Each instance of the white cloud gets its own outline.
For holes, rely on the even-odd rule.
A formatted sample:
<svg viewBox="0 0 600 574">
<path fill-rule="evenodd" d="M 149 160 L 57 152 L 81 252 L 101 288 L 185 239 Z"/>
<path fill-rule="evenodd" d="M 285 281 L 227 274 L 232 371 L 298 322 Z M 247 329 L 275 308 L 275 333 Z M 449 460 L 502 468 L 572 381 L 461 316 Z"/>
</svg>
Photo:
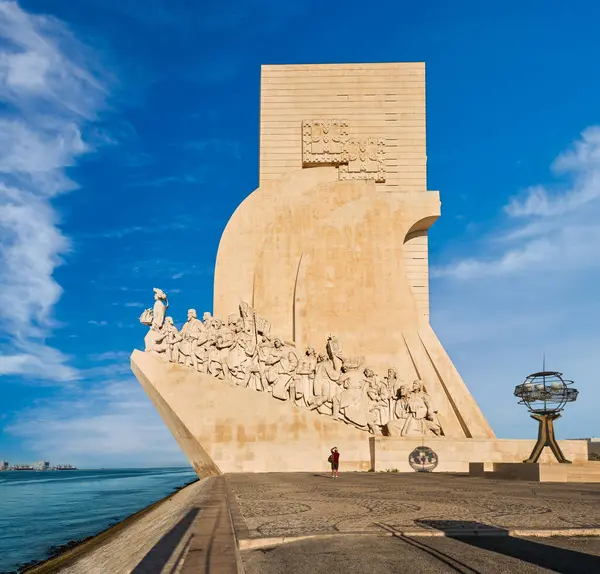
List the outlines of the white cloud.
<svg viewBox="0 0 600 574">
<path fill-rule="evenodd" d="M 162 466 L 187 464 L 185 458 L 149 400 L 136 380 L 130 376 L 125 378 L 104 381 L 98 386 L 71 393 L 61 400 L 55 399 L 19 413 L 17 417 L 4 431 L 22 440 L 23 447 L 39 457 L 56 462 L 66 462 L 87 467 L 116 466 Z"/>
<path fill-rule="evenodd" d="M 580 391 L 580 400 L 567 408 L 563 419 L 556 424 L 559 437 L 581 437 L 598 435 L 594 407 L 600 399 L 595 358 L 600 347 L 600 303 L 597 286 L 600 279 L 600 128 L 594 127 L 584 131 L 579 140 L 557 158 L 551 168 L 558 178 L 553 184 L 529 188 L 521 196 L 508 200 L 501 226 L 491 230 L 478 241 L 464 246 L 465 257 L 432 268 L 431 297 L 433 326 L 498 435 L 506 437 L 535 436 L 535 426 L 512 395 L 512 388 L 528 374 L 542 369 L 542 357 L 545 352 L 547 368 L 563 371 L 567 377 L 575 380 Z"/>
<path fill-rule="evenodd" d="M 69 381 L 77 376 L 77 372 L 66 364 L 66 357 L 44 345 L 44 338 L 54 326 L 52 312 L 63 291 L 53 278 L 53 272 L 69 249 L 69 242 L 59 229 L 59 218 L 51 203 L 52 197 L 78 187 L 68 177 L 65 169 L 76 164 L 78 156 L 91 150 L 82 137 L 82 131 L 103 105 L 105 90 L 95 78 L 87 49 L 76 41 L 63 24 L 52 17 L 27 14 L 15 2 L 0 0 L 0 155 L 0 290 L 3 296 L 0 317 L 3 338 L 10 343 L 3 348 L 0 373 Z"/>
<path fill-rule="evenodd" d="M 550 187 L 539 185 L 528 188 L 521 196 L 512 198 L 504 209 L 508 217 L 506 229 L 498 236 L 484 238 L 484 244 L 489 252 L 488 256 L 472 257 L 433 269 L 432 276 L 448 276 L 464 279 L 476 279 L 488 276 L 505 276 L 516 273 L 549 272 L 555 271 L 572 272 L 588 270 L 600 266 L 600 227 L 598 223 L 600 216 L 600 127 L 592 127 L 585 130 L 571 148 L 558 156 L 552 167 L 555 174 L 566 176 L 567 181 Z"/>
<path fill-rule="evenodd" d="M 21 353 L 5 354 L 0 362 L 0 375 L 19 375 L 37 377 L 47 369 L 52 367 L 53 371 L 50 377 L 43 377 L 63 381 L 68 381 L 76 379 L 78 375 L 77 371 L 68 365 L 64 364 L 65 358 L 60 352 L 45 345 L 36 345 L 31 342 L 27 353 L 23 352 Z"/>
</svg>

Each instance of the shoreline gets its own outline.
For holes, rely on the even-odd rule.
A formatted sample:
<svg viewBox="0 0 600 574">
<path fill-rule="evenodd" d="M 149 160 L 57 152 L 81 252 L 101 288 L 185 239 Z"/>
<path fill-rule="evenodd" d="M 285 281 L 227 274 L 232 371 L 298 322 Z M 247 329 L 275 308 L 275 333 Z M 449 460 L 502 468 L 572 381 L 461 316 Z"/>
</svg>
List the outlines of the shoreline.
<svg viewBox="0 0 600 574">
<path fill-rule="evenodd" d="M 169 500 L 178 493 L 201 480 L 197 478 L 179 487 L 174 487 L 172 492 L 146 507 L 111 525 L 97 533 L 84 538 L 71 540 L 52 548 L 53 552 L 46 558 L 41 560 L 26 562 L 18 565 L 16 570 L 11 571 L 17 574 L 48 574 L 60 568 L 69 566 L 83 555 L 107 542 L 120 532 L 133 524 L 163 503 Z"/>
</svg>

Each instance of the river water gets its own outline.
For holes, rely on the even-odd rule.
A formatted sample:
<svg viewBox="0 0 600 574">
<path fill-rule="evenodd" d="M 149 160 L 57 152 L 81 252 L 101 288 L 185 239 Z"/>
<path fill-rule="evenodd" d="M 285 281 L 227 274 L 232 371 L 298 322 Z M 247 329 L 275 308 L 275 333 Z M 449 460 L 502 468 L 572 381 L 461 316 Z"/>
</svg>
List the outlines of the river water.
<svg viewBox="0 0 600 574">
<path fill-rule="evenodd" d="M 0 574 L 18 571 L 19 565 L 31 561 L 42 560 L 52 554 L 52 549 L 72 541 L 92 536 L 162 498 L 182 486 L 195 480 L 196 476 L 192 468 L 180 468 L 83 470 L 69 471 L 18 471 L 0 472 Z"/>
</svg>

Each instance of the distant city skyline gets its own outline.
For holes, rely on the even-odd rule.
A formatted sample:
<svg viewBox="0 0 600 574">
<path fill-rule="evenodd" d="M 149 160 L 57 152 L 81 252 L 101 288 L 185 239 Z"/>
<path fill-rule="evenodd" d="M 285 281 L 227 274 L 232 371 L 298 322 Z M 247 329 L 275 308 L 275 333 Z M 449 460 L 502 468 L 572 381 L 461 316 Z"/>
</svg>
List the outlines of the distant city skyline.
<svg viewBox="0 0 600 574">
<path fill-rule="evenodd" d="M 260 64 L 425 61 L 427 77 L 428 189 L 441 191 L 442 215 L 429 232 L 431 323 L 499 438 L 535 438 L 538 429 L 511 392 L 529 374 L 541 368 L 544 352 L 547 367 L 575 380 L 580 396 L 556 425 L 558 439 L 599 436 L 595 407 L 599 399 L 595 356 L 600 343 L 600 301 L 595 293 L 600 274 L 600 109 L 595 98 L 599 81 L 594 72 L 600 53 L 595 27 L 600 5 L 589 0 L 572 5 L 545 1 L 486 3 L 469 0 L 452 4 L 438 0 L 421 5 L 385 0 L 371 7 L 351 1 L 325 12 L 319 2 L 210 2 L 195 6 L 181 0 L 93 0 L 75 3 L 58 0 L 0 0 L 0 233 L 0 320 L 0 458 L 10 461 L 60 460 L 83 468 L 183 466 L 185 458 L 130 371 L 129 353 L 143 346 L 144 329 L 137 318 L 152 302 L 152 287 L 167 291 L 174 318 L 181 323 L 187 309 L 212 310 L 213 269 L 220 234 L 236 206 L 258 186 L 258 109 Z"/>
</svg>

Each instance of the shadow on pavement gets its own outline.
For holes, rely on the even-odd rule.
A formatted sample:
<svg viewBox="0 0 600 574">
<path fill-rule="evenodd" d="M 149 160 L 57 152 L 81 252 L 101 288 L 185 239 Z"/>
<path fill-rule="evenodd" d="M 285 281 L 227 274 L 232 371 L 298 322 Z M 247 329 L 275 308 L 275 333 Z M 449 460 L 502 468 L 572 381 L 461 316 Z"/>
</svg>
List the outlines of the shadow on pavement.
<svg viewBox="0 0 600 574">
<path fill-rule="evenodd" d="M 200 511 L 198 507 L 189 510 L 186 514 L 168 533 L 163 536 L 132 571 L 132 574 L 145 574 L 161 572 L 163 567 L 168 563 L 178 545 L 193 523 Z"/>
<path fill-rule="evenodd" d="M 468 545 L 514 558 L 563 574 L 580 574 L 590 572 L 600 572 L 600 557 L 594 555 L 550 545 L 528 539 L 512 537 L 507 530 L 473 521 L 429 520 L 419 520 L 415 523 L 446 532 L 446 537 L 454 539 Z M 497 535 L 491 536 L 485 536 L 469 535 L 467 531 L 474 529 L 479 531 L 494 530 Z M 460 530 L 467 530 L 461 535 Z"/>
</svg>

